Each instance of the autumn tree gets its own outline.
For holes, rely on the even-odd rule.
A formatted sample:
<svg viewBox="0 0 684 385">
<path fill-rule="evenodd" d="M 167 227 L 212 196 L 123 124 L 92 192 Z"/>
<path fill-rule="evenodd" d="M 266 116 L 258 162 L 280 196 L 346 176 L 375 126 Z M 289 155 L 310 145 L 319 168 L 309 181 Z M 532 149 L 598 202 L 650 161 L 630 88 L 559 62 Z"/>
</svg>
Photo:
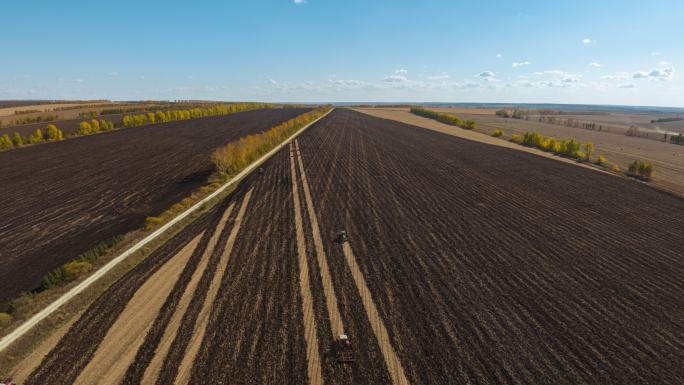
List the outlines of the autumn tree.
<svg viewBox="0 0 684 385">
<path fill-rule="evenodd" d="M 586 160 L 589 161 L 592 154 L 594 150 L 594 146 L 592 142 L 588 142 L 584 144 L 584 151 L 586 156 Z"/>
<path fill-rule="evenodd" d="M 24 144 L 24 138 L 18 132 L 14 132 L 12 139 L 13 143 L 15 147 L 22 147 Z"/>
<path fill-rule="evenodd" d="M 41 130 L 40 129 L 36 129 L 33 134 L 29 137 L 29 143 L 31 144 L 40 143 L 45 141 L 45 139 Z"/>
<path fill-rule="evenodd" d="M 3 134 L 0 138 L 0 150 L 6 150 L 14 148 L 14 147 L 13 143 L 8 134 Z"/>
<path fill-rule="evenodd" d="M 53 124 L 49 124 L 46 129 L 47 140 L 50 141 L 60 141 L 64 139 L 63 132 L 59 129 Z"/>
</svg>

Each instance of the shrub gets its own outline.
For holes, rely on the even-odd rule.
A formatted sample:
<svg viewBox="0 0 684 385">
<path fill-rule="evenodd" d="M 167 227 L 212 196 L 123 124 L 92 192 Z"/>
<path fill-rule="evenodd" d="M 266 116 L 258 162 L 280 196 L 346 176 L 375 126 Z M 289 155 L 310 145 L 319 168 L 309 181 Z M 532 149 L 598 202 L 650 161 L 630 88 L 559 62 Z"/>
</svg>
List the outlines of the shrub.
<svg viewBox="0 0 684 385">
<path fill-rule="evenodd" d="M 160 217 L 147 217 L 146 220 L 146 229 L 150 230 L 151 229 L 152 229 L 163 222 L 163 219 Z"/>
<path fill-rule="evenodd" d="M 627 174 L 631 176 L 637 177 L 642 179 L 649 180 L 652 178 L 654 172 L 654 168 L 651 163 L 639 160 L 635 160 L 629 165 Z"/>
<path fill-rule="evenodd" d="M 36 129 L 33 134 L 29 137 L 29 143 L 31 144 L 40 143 L 45 141 L 42 131 L 40 129 Z"/>
<path fill-rule="evenodd" d="M 10 324 L 12 320 L 12 316 L 9 314 L 5 312 L 0 312 L 0 329 L 5 327 L 9 325 Z"/>
<path fill-rule="evenodd" d="M 60 141 L 64 139 L 64 136 L 61 130 L 60 130 L 53 124 L 49 124 L 46 129 L 47 140 L 50 141 Z"/>
<path fill-rule="evenodd" d="M 607 160 L 604 156 L 600 155 L 600 157 L 599 155 L 596 161 L 596 164 L 600 166 L 606 166 L 607 164 Z"/>
<path fill-rule="evenodd" d="M 24 138 L 18 132 L 14 132 L 12 140 L 15 147 L 22 147 L 24 144 Z"/>
<path fill-rule="evenodd" d="M 584 152 L 586 156 L 586 160 L 590 162 L 590 158 L 594 150 L 594 146 L 592 142 L 588 142 L 584 144 Z"/>
<path fill-rule="evenodd" d="M 494 137 L 502 137 L 504 134 L 505 133 L 501 130 L 495 130 L 493 134 L 491 135 Z"/>
<path fill-rule="evenodd" d="M 92 270 L 92 264 L 88 262 L 84 261 L 73 261 L 64 265 L 63 268 L 64 273 L 63 274 L 64 284 L 75 280 Z"/>
<path fill-rule="evenodd" d="M 12 141 L 9 136 L 10 135 L 4 134 L 0 136 L 0 150 L 6 150 L 14 148 L 14 145 Z"/>
<path fill-rule="evenodd" d="M 522 136 L 518 134 L 513 134 L 510 139 L 510 141 L 515 143 L 520 144 L 522 143 Z"/>
<path fill-rule="evenodd" d="M 621 172 L 621 168 L 617 165 L 613 165 L 611 168 L 612 171 L 617 172 Z"/>
</svg>

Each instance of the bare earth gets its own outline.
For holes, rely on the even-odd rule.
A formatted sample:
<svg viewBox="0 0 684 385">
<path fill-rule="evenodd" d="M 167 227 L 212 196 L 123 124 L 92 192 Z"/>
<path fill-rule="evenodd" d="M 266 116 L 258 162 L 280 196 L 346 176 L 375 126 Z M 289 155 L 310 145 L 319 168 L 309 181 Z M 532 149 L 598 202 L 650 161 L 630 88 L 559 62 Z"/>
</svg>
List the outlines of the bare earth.
<svg viewBox="0 0 684 385">
<path fill-rule="evenodd" d="M 563 139 L 574 138 L 581 142 L 591 141 L 595 146 L 595 156 L 604 155 L 611 164 L 616 164 L 624 170 L 634 159 L 649 160 L 655 167 L 654 183 L 666 189 L 684 195 L 684 147 L 647 139 L 631 137 L 614 133 L 602 132 L 515 119 L 506 119 L 493 115 L 487 116 L 480 114 L 457 114 L 464 119 L 475 119 L 478 124 L 477 132 L 465 130 L 412 114 L 406 109 L 358 108 L 354 110 L 374 116 L 402 122 L 485 143 L 512 148 L 571 163 L 581 165 L 576 162 L 489 136 L 497 129 L 503 130 L 507 138 L 512 134 L 520 134 L 526 131 L 536 131 L 543 135 Z M 441 110 L 457 110 L 443 107 Z"/>
<path fill-rule="evenodd" d="M 98 348 L 95 355 L 77 379 L 75 384 L 103 384 L 114 385 L 120 382 L 146 336 L 148 330 L 168 295 L 200 240 L 202 235 L 198 235 L 146 282 L 134 296 Z"/>
</svg>

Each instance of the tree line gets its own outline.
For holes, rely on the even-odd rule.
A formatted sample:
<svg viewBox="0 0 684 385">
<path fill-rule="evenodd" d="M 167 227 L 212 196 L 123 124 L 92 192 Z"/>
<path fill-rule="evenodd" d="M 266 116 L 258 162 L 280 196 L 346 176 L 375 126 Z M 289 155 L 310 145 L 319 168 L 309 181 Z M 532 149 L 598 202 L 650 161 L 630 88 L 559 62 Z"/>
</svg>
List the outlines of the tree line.
<svg viewBox="0 0 684 385">
<path fill-rule="evenodd" d="M 165 122 L 220 115 L 226 115 L 255 109 L 266 108 L 271 108 L 273 105 L 262 103 L 237 103 L 233 104 L 219 104 L 206 107 L 198 107 L 190 109 L 149 112 L 141 114 L 131 115 L 125 115 L 122 120 L 122 127 L 132 127 L 149 124 L 161 123 Z"/>
<path fill-rule="evenodd" d="M 329 106 L 323 106 L 298 116 L 276 126 L 265 132 L 240 138 L 239 140 L 231 142 L 224 146 L 214 151 L 211 156 L 211 159 L 219 173 L 225 176 L 236 174 L 257 159 L 262 156 L 295 133 L 301 128 L 312 122 L 329 111 L 333 107 Z"/>
<path fill-rule="evenodd" d="M 426 109 L 419 107 L 411 107 L 410 112 L 414 114 L 436 120 L 449 125 L 457 126 L 462 128 L 471 130 L 476 128 L 477 123 L 473 120 L 463 120 L 454 115 L 448 114 Z"/>
<path fill-rule="evenodd" d="M 63 140 L 65 136 L 62 131 L 53 124 L 48 124 L 44 132 L 40 129 L 36 129 L 32 134 L 27 137 L 22 136 L 19 132 L 14 132 L 11 137 L 9 134 L 4 134 L 0 136 L 0 151 L 13 149 L 22 147 L 27 144 L 34 144 L 46 142 L 59 141 Z"/>
</svg>

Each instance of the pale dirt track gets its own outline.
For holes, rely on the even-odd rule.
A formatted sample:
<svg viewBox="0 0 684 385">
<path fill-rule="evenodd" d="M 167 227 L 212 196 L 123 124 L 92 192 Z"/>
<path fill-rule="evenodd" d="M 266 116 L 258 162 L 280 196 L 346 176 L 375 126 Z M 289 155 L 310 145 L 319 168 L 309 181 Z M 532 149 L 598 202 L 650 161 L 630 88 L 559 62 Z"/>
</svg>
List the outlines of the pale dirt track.
<svg viewBox="0 0 684 385">
<path fill-rule="evenodd" d="M 231 204 L 225 211 L 202 256 L 197 268 L 194 272 L 190 281 L 180 301 L 179 301 L 177 310 L 173 315 L 168 325 L 152 360 L 146 370 L 141 383 L 150 385 L 154 384 L 158 376 L 169 349 L 175 338 L 182 319 L 194 294 L 196 287 L 208 264 L 210 256 L 214 249 L 225 224 L 233 209 L 234 204 Z"/>
<path fill-rule="evenodd" d="M 71 327 L 75 321 L 79 319 L 83 312 L 80 313 L 72 317 L 72 319 L 60 327 L 55 331 L 46 339 L 38 345 L 38 347 L 34 350 L 13 369 L 13 379 L 15 382 L 20 384 L 25 382 L 25 381 L 30 375 L 40 364 L 45 356 L 48 354 Z"/>
<path fill-rule="evenodd" d="M 143 342 L 149 328 L 157 315 L 167 296 L 176 282 L 201 238 L 201 233 L 189 243 L 176 255 L 156 272 L 136 293 L 107 334 L 105 338 L 99 346 L 93 358 L 80 374 L 75 382 L 76 385 L 100 384 L 105 385 L 116 385 L 121 381 L 129 365 L 134 359 L 139 347 Z"/>
<path fill-rule="evenodd" d="M 295 216 L 296 239 L 299 264 L 299 283 L 302 302 L 307 358 L 308 363 L 307 368 L 309 381 L 309 385 L 319 385 L 323 384 L 321 361 L 319 353 L 319 342 L 316 329 L 311 288 L 309 277 L 309 270 L 306 253 L 306 245 L 301 210 L 301 202 L 299 196 L 295 164 L 295 154 L 292 144 L 290 144 L 290 157 L 293 199 L 294 205 Z"/>
<path fill-rule="evenodd" d="M 312 197 L 309 187 L 301 157 L 297 140 L 295 140 L 295 144 L 297 159 L 301 176 L 301 181 L 303 188 L 309 218 L 311 225 L 315 249 L 320 270 L 321 278 L 324 290 L 330 325 L 334 338 L 344 333 L 344 326 L 337 301 L 337 297 L 333 286 L 330 272 L 317 218 Z"/>
<path fill-rule="evenodd" d="M 198 352 L 205 334 L 211 308 L 218 293 L 221 281 L 227 268 L 231 252 L 242 223 L 253 189 L 249 191 L 244 198 L 234 223 L 227 243 L 221 254 L 221 257 L 214 276 L 211 282 L 209 290 L 195 324 L 192 337 L 179 367 L 177 376 L 175 382 L 177 384 L 186 384 L 190 383 L 190 375 L 193 363 Z M 216 230 L 217 238 L 222 233 L 223 225 Z M 221 223 L 226 224 L 223 218 Z"/>
<path fill-rule="evenodd" d="M 359 266 L 348 242 L 343 243 L 343 250 L 349 269 L 350 269 L 367 315 L 380 348 L 391 379 L 394 385 L 410 385 L 402 365 L 390 341 L 390 338 L 385 325 L 380 316 Z M 309 191 L 308 182 L 297 142 L 297 148 L 296 154 L 300 168 L 302 182 L 305 191 Z M 307 204 L 311 209 L 311 213 L 315 213 L 313 206 L 313 201 L 309 192 L 308 197 Z M 318 225 L 317 221 L 312 220 L 312 225 L 315 223 L 314 230 L 318 230 Z M 329 281 L 330 290 L 332 290 L 332 282 Z M 318 232 L 319 239 L 320 241 L 320 232 Z"/>
</svg>

